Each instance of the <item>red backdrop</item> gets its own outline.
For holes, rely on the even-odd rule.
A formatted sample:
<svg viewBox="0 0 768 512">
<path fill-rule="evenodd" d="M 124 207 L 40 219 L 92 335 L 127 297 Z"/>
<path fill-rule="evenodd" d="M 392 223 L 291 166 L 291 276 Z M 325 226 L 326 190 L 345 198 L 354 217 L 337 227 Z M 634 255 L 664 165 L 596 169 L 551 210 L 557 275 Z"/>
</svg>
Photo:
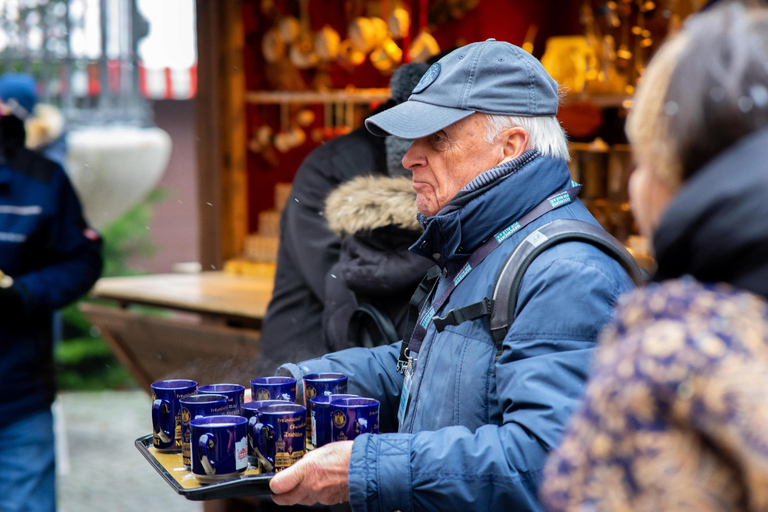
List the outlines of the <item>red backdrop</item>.
<svg viewBox="0 0 768 512">
<path fill-rule="evenodd" d="M 544 49 L 544 41 L 551 35 L 581 33 L 578 18 L 579 2 L 560 0 L 480 0 L 479 5 L 460 19 L 450 20 L 435 27 L 432 32 L 443 50 L 477 41 L 493 38 L 521 45 L 530 25 L 538 25 L 533 55 L 540 57 Z M 258 212 L 274 208 L 274 184 L 281 182 L 290 182 L 303 158 L 318 145 L 308 137 L 306 143 L 283 154 L 278 153 L 277 165 L 252 152 L 248 152 L 250 231 L 257 231 Z M 274 80 L 270 81 L 265 62 L 261 54 L 261 40 L 264 33 L 273 24 L 260 11 L 261 0 L 244 0 L 243 5 L 246 44 L 245 51 L 246 85 L 248 90 L 274 90 Z M 389 78 L 367 63 L 350 70 L 332 64 L 328 72 L 334 88 L 343 88 L 350 85 L 360 88 L 388 86 Z M 327 23 L 344 36 L 348 22 L 345 11 L 345 0 L 313 0 L 309 4 L 311 30 L 317 30 Z M 246 109 L 249 138 L 262 124 L 268 124 L 277 132 L 280 126 L 279 106 L 248 105 Z M 294 0 L 276 0 L 279 12 L 298 15 L 298 3 Z M 412 0 L 404 3 L 411 6 L 412 15 L 411 38 L 418 34 L 419 2 Z M 297 80 L 290 81 L 293 89 L 305 88 L 311 83 L 315 70 L 300 73 L 304 86 Z M 315 111 L 316 120 L 313 126 L 305 129 L 308 134 L 313 127 L 323 127 L 323 109 L 319 106 L 308 106 Z"/>
</svg>

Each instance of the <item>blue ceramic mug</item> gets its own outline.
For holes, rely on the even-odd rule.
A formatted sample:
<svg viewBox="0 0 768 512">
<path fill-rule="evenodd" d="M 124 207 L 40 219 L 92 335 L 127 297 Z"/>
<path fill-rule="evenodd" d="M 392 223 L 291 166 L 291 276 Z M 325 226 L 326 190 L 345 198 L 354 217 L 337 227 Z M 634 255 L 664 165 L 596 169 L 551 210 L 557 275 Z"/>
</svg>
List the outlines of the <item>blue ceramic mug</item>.
<svg viewBox="0 0 768 512">
<path fill-rule="evenodd" d="M 255 453 L 263 470 L 267 472 L 276 472 L 284 469 L 292 465 L 300 459 L 305 454 L 306 430 L 306 408 L 300 405 L 292 403 L 268 405 L 258 411 L 258 422 L 252 427 L 251 432 L 254 442 Z"/>
<path fill-rule="evenodd" d="M 191 437 L 191 470 L 200 483 L 210 483 L 230 478 L 244 472 L 247 467 L 247 421 L 243 416 L 229 415 L 220 415 L 198 418 L 190 421 Z"/>
<path fill-rule="evenodd" d="M 182 420 L 182 457 L 184 465 L 189 469 L 191 467 L 190 456 L 191 450 L 190 445 L 191 433 L 189 424 L 191 420 L 207 416 L 224 415 L 228 413 L 228 397 L 224 395 L 212 394 L 196 394 L 180 399 Z"/>
<path fill-rule="evenodd" d="M 295 403 L 297 394 L 296 386 L 297 382 L 296 379 L 290 377 L 272 376 L 274 377 L 263 377 L 252 379 L 250 382 L 252 400 L 256 401 L 271 400 L 282 400 Z"/>
<path fill-rule="evenodd" d="M 312 405 L 310 422 L 311 428 L 311 436 L 308 445 L 312 448 L 318 448 L 332 442 L 331 423 L 331 417 L 330 412 L 331 404 L 331 400 L 335 398 L 347 398 L 358 397 L 358 395 L 344 394 L 336 394 L 332 395 L 324 395 L 316 397 L 310 400 Z"/>
<path fill-rule="evenodd" d="M 245 387 L 241 385 L 237 384 L 221 383 L 223 384 L 213 384 L 201 386 L 198 388 L 198 392 L 202 394 L 220 394 L 228 397 L 229 414 L 238 415 L 241 413 L 241 406 L 244 401 L 244 395 Z"/>
<path fill-rule="evenodd" d="M 151 385 L 152 395 L 152 402 L 153 447 L 159 451 L 166 452 L 178 452 L 182 450 L 182 423 L 180 399 L 196 393 L 198 383 L 192 380 L 180 379 L 157 381 Z"/>
<path fill-rule="evenodd" d="M 244 403 L 241 407 L 242 412 L 242 416 L 249 420 L 248 439 L 248 447 L 249 463 L 255 467 L 260 467 L 253 443 L 252 428 L 258 421 L 258 410 L 272 404 L 281 405 L 287 403 L 283 400 L 262 400 L 260 401 L 253 401 Z"/>
<path fill-rule="evenodd" d="M 377 434 L 379 430 L 379 412 L 380 404 L 378 400 L 367 398 L 359 397 L 355 398 L 332 398 L 330 409 L 333 441 L 353 440 L 360 434 L 368 433 Z"/>
<path fill-rule="evenodd" d="M 319 396 L 337 394 L 346 394 L 348 378 L 346 374 L 333 372 L 318 373 L 308 374 L 303 377 L 304 385 L 305 401 L 308 411 L 308 417 L 311 418 L 311 410 L 312 412 L 311 399 Z"/>
</svg>

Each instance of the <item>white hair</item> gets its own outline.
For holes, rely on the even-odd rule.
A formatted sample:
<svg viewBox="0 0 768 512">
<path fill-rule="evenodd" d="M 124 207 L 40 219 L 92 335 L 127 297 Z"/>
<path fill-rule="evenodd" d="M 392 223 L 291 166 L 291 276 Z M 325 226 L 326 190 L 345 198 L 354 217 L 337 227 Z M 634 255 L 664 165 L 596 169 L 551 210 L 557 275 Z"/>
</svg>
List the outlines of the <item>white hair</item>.
<svg viewBox="0 0 768 512">
<path fill-rule="evenodd" d="M 528 133 L 528 145 L 526 149 L 536 149 L 544 156 L 570 161 L 567 136 L 556 117 L 529 117 L 485 114 L 487 120 L 486 127 L 485 139 L 490 145 L 505 130 L 515 127 L 522 127 Z"/>
</svg>

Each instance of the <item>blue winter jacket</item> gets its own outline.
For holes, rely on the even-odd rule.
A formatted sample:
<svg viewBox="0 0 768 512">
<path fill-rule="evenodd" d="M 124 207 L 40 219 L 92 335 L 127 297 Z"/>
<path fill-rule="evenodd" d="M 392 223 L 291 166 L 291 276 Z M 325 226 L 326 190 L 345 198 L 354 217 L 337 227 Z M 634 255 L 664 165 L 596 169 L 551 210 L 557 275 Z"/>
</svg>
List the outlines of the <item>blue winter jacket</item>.
<svg viewBox="0 0 768 512">
<path fill-rule="evenodd" d="M 12 277 L 24 300 L 24 311 L 20 317 L 3 322 L 0 328 L 0 425 L 50 406 L 54 392 L 54 376 L 52 352 L 51 319 L 53 311 L 73 301 L 88 290 L 98 278 L 102 269 L 101 242 L 99 235 L 88 227 L 83 217 L 80 203 L 65 173 L 59 165 L 25 149 L 19 149 L 6 159 L 0 159 L 0 270 Z"/>
<path fill-rule="evenodd" d="M 404 422 L 397 426 L 397 410 L 404 378 L 395 369 L 401 343 L 372 349 L 353 348 L 301 363 L 285 365 L 279 371 L 300 376 L 309 372 L 338 371 L 349 374 L 349 392 L 381 400 L 380 428 L 398 433 L 359 436 L 354 442 L 349 471 L 350 503 L 355 511 L 431 510 L 514 511 L 541 510 L 536 494 L 548 450 L 556 446 L 568 417 L 581 395 L 596 338 L 619 295 L 633 287 L 632 282 L 618 263 L 588 243 L 568 242 L 549 249 L 532 262 L 523 279 L 514 322 L 505 339 L 498 361 L 487 317 L 452 326 L 439 333 L 431 322 L 419 353 Z M 446 269 L 434 296 L 439 296 L 476 248 L 554 193 L 570 187 L 570 173 L 565 161 L 530 153 L 497 168 L 508 173 L 504 178 L 488 179 L 488 171 L 471 182 L 480 189 L 461 192 L 434 217 L 425 220 L 426 231 L 411 249 Z M 460 283 L 437 316 L 491 296 L 500 267 L 518 242 L 532 230 L 556 219 L 576 219 L 598 224 L 579 200 L 550 212 L 506 240 Z"/>
</svg>

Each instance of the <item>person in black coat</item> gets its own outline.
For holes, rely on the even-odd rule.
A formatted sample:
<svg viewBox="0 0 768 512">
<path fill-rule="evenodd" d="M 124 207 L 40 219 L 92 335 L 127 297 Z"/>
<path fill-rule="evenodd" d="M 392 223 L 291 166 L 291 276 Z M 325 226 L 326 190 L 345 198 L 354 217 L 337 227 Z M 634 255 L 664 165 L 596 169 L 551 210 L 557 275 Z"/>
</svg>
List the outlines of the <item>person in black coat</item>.
<svg viewBox="0 0 768 512">
<path fill-rule="evenodd" d="M 324 202 L 328 194 L 340 184 L 362 174 L 383 175 L 386 171 L 385 144 L 362 128 L 324 144 L 309 154 L 300 167 L 295 177 L 290 195 L 280 222 L 280 238 L 273 294 L 263 325 L 258 365 L 261 373 L 271 374 L 279 361 L 288 360 L 296 354 L 310 358 L 324 354 L 328 350 L 320 338 L 322 313 L 324 305 L 326 273 L 339 258 L 340 238 L 328 229 L 323 214 Z"/>
<path fill-rule="evenodd" d="M 341 184 L 360 176 L 387 176 L 389 164 L 402 170 L 400 160 L 407 147 L 397 141 L 372 136 L 363 127 L 320 146 L 306 157 L 295 176 L 291 193 L 280 221 L 280 239 L 273 293 L 263 325 L 257 369 L 258 374 L 269 375 L 283 361 L 317 357 L 331 350 L 323 335 L 323 311 L 326 306 L 326 277 L 340 256 L 341 242 L 340 236 L 329 229 L 324 214 L 324 203 L 329 194 Z M 382 109 L 405 100 L 427 67 L 424 63 L 402 66 L 395 74 L 391 82 L 392 98 Z M 344 301 L 355 301 L 353 292 L 347 291 Z"/>
<path fill-rule="evenodd" d="M 372 346 L 397 342 L 404 332 L 410 298 L 432 263 L 408 250 L 424 231 L 417 219 L 416 194 L 409 175 L 390 176 L 361 176 L 343 184 L 331 193 L 326 203 L 325 216 L 332 231 L 342 239 L 340 258 L 326 276 L 326 299 L 323 314 L 323 335 L 331 352 L 355 346 Z"/>
</svg>

